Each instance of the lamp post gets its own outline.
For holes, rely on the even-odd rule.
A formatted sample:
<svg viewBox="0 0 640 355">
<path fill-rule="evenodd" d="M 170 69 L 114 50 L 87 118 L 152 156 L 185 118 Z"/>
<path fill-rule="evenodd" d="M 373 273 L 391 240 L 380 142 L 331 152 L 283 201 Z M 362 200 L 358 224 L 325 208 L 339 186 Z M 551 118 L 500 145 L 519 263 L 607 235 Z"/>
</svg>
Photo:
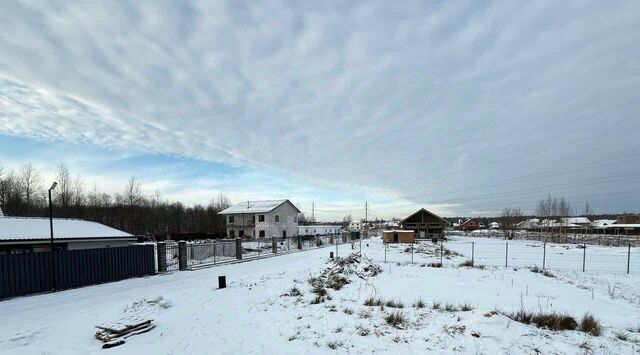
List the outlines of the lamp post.
<svg viewBox="0 0 640 355">
<path fill-rule="evenodd" d="M 51 253 L 50 266 L 51 272 L 50 270 L 52 290 L 55 291 L 56 289 L 55 275 L 54 248 L 53 225 L 53 214 L 52 195 L 52 191 L 57 187 L 57 182 L 54 182 L 48 191 L 49 202 L 50 222 L 50 241 Z"/>
</svg>

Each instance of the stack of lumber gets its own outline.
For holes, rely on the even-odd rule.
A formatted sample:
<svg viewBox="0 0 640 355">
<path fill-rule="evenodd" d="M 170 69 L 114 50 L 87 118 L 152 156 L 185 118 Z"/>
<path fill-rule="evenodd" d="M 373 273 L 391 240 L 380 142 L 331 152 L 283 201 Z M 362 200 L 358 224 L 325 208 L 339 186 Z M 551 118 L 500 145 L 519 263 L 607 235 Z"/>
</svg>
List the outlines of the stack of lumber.
<svg viewBox="0 0 640 355">
<path fill-rule="evenodd" d="M 126 338 L 135 335 L 145 333 L 156 327 L 152 323 L 153 319 L 128 319 L 112 323 L 103 323 L 96 326 L 98 330 L 95 335 L 96 338 L 104 343 L 102 347 L 105 348 L 109 348 L 124 344 Z"/>
</svg>

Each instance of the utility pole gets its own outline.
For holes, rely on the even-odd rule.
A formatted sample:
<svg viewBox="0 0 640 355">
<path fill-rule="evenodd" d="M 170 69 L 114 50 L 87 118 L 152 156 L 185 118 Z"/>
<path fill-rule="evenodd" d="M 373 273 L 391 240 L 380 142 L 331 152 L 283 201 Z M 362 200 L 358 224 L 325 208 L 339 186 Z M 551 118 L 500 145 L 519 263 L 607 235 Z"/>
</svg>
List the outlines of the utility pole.
<svg viewBox="0 0 640 355">
<path fill-rule="evenodd" d="M 314 214 L 315 210 L 315 203 L 316 202 L 312 201 L 312 209 L 311 222 L 314 223 L 315 223 L 315 218 Z"/>
</svg>

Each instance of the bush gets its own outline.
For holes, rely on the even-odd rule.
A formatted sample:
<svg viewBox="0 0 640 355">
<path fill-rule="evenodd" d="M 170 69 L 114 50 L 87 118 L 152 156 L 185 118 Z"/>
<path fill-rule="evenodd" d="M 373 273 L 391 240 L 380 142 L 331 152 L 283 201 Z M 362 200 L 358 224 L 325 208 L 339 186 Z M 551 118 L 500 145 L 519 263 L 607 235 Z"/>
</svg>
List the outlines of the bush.
<svg viewBox="0 0 640 355">
<path fill-rule="evenodd" d="M 385 318 L 386 323 L 394 327 L 399 328 L 400 328 L 407 323 L 407 319 L 401 311 L 396 311 L 387 315 Z"/>
<path fill-rule="evenodd" d="M 594 336 L 598 336 L 601 335 L 602 331 L 601 325 L 599 323 L 591 314 L 587 313 L 583 317 L 581 321 L 579 330 Z"/>
<path fill-rule="evenodd" d="M 297 296 L 301 296 L 302 294 L 300 290 L 296 287 L 292 287 L 286 295 L 295 297 Z"/>
<path fill-rule="evenodd" d="M 428 263 L 427 265 L 428 267 L 437 268 L 442 268 L 442 263 L 438 262 L 431 262 L 433 263 Z"/>
<path fill-rule="evenodd" d="M 441 303 L 437 302 L 434 301 L 432 305 L 432 308 L 435 310 L 437 310 L 441 309 Z"/>
<path fill-rule="evenodd" d="M 353 310 L 350 308 L 346 308 L 342 311 L 346 314 L 351 315 L 353 314 Z"/>
</svg>

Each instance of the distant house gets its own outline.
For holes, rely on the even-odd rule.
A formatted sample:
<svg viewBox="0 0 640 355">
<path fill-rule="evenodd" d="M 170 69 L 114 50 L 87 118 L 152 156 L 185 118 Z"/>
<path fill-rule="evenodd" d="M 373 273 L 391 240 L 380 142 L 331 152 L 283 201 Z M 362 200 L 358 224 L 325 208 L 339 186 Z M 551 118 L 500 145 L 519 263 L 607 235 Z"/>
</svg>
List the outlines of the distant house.
<svg viewBox="0 0 640 355">
<path fill-rule="evenodd" d="M 586 217 L 569 217 L 567 218 L 561 218 L 561 221 L 562 225 L 566 226 L 579 227 L 590 227 L 592 222 Z"/>
<path fill-rule="evenodd" d="M 273 236 L 286 238 L 298 235 L 298 215 L 301 211 L 288 200 L 248 201 L 236 204 L 218 213 L 226 217 L 227 238 L 270 238 Z"/>
<path fill-rule="evenodd" d="M 489 229 L 498 229 L 500 228 L 500 224 L 497 222 L 491 222 L 489 225 Z"/>
<path fill-rule="evenodd" d="M 532 229 L 539 228 L 541 223 L 539 218 L 532 218 L 524 221 L 522 221 L 516 224 L 516 228 L 519 229 Z"/>
<path fill-rule="evenodd" d="M 640 214 L 624 214 L 626 215 L 621 215 L 617 217 L 617 224 L 640 224 Z"/>
<path fill-rule="evenodd" d="M 431 239 L 444 237 L 444 231 L 448 225 L 447 221 L 433 213 L 422 208 L 399 222 L 403 230 L 413 230 L 418 238 L 427 238 Z"/>
<path fill-rule="evenodd" d="M 362 231 L 361 230 L 363 226 L 363 223 L 359 221 L 353 221 L 351 222 L 350 222 L 348 227 L 349 231 L 356 232 Z"/>
<path fill-rule="evenodd" d="M 329 235 L 339 235 L 341 232 L 341 225 L 305 225 L 303 226 L 298 226 L 298 235 L 304 236 Z"/>
<path fill-rule="evenodd" d="M 53 225 L 54 247 L 59 250 L 69 250 L 90 249 L 125 246 L 137 241 L 136 237 L 127 233 L 96 222 L 76 219 L 69 219 L 53 218 Z M 49 218 L 29 217 L 9 217 L 2 215 L 0 219 L 0 254 L 24 253 L 50 251 L 50 223 Z"/>
<path fill-rule="evenodd" d="M 468 219 L 459 225 L 458 229 L 465 231 L 473 231 L 479 229 L 479 225 L 478 222 L 473 219 Z"/>
<path fill-rule="evenodd" d="M 617 223 L 617 220 L 605 219 L 599 219 L 601 220 L 596 220 L 591 223 L 591 227 L 594 228 L 603 228 Z"/>
</svg>

